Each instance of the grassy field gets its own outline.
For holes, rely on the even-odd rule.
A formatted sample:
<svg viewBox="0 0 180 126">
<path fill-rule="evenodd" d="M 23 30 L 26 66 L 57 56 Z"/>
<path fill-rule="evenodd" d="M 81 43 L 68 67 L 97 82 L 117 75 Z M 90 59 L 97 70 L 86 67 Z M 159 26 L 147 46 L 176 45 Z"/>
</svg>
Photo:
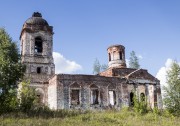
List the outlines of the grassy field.
<svg viewBox="0 0 180 126">
<path fill-rule="evenodd" d="M 24 115 L 26 114 L 18 113 L 8 114 L 4 114 L 0 116 L 0 126 L 180 126 L 180 117 L 175 117 L 168 113 L 169 112 L 164 112 L 161 114 L 157 114 L 153 112 L 150 112 L 144 115 L 136 113 L 132 111 L 125 110 L 119 111 L 108 110 L 106 111 L 86 112 L 85 113 L 73 112 L 67 112 L 67 110 L 64 114 L 60 113 L 63 115 L 55 115 L 51 117 L 46 117 L 38 116 L 31 117 Z"/>
</svg>

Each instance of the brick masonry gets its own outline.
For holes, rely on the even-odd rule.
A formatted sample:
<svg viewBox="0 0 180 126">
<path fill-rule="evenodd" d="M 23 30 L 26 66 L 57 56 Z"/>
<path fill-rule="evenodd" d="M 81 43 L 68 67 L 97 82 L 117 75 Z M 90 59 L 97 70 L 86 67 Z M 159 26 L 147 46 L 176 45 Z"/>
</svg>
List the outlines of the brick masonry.
<svg viewBox="0 0 180 126">
<path fill-rule="evenodd" d="M 41 102 L 53 109 L 101 109 L 114 108 L 121 109 L 122 106 L 130 106 L 132 103 L 132 98 L 135 93 L 139 98 L 143 94 L 146 98 L 149 106 L 153 108 L 154 107 L 162 108 L 162 102 L 160 84 L 159 80 L 152 76 L 147 70 L 143 69 L 132 69 L 126 67 L 125 56 L 125 47 L 122 45 L 114 45 L 110 46 L 107 50 L 109 61 L 109 68 L 105 71 L 102 72 L 97 75 L 59 74 L 55 74 L 55 67 L 53 58 L 52 54 L 53 50 L 53 27 L 48 24 L 46 20 L 43 19 L 41 13 L 35 12 L 32 17 L 26 20 L 23 26 L 20 37 L 21 43 L 21 47 L 22 63 L 26 65 L 26 69 L 25 78 L 30 80 L 30 86 L 35 87 L 39 97 L 40 94 Z"/>
</svg>

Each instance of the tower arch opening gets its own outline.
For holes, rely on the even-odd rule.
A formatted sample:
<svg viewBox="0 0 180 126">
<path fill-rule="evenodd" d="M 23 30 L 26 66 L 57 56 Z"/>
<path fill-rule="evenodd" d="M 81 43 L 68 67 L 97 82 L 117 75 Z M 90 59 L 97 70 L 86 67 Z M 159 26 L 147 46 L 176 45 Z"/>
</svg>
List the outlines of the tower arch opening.
<svg viewBox="0 0 180 126">
<path fill-rule="evenodd" d="M 112 54 L 108 53 L 109 59 L 110 62 L 111 60 L 111 55 Z"/>
<path fill-rule="evenodd" d="M 120 50 L 119 55 L 120 60 L 122 60 L 122 52 Z"/>
<path fill-rule="evenodd" d="M 43 45 L 42 38 L 40 37 L 36 37 L 35 40 L 35 49 L 34 47 L 35 51 L 34 49 L 35 53 L 42 53 L 43 51 Z"/>
</svg>

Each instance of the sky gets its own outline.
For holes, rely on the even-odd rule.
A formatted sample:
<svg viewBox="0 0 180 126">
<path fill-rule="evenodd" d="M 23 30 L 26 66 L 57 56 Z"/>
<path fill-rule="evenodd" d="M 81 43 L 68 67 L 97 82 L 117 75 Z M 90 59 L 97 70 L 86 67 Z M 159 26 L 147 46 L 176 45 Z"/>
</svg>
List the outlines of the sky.
<svg viewBox="0 0 180 126">
<path fill-rule="evenodd" d="M 4 27 L 13 39 L 19 43 L 20 42 L 19 38 L 23 23 L 30 17 L 32 16 L 33 12 L 40 12 L 47 21 L 54 29 L 54 33 L 53 48 L 54 52 L 53 54 L 56 66 L 56 73 L 77 73 L 92 74 L 93 70 L 93 64 L 96 58 L 100 61 L 101 64 L 108 64 L 108 59 L 107 50 L 108 46 L 115 44 L 120 44 L 125 46 L 126 58 L 128 60 L 131 51 L 135 51 L 140 63 L 142 69 L 147 69 L 152 75 L 156 76 L 165 75 L 162 69 L 167 67 L 167 63 L 175 59 L 175 60 L 179 61 L 180 47 L 180 0 L 50 0 L 30 0 L 32 1 L 18 0 L 14 1 L 10 0 L 1 0 L 0 15 L 0 27 Z"/>
</svg>

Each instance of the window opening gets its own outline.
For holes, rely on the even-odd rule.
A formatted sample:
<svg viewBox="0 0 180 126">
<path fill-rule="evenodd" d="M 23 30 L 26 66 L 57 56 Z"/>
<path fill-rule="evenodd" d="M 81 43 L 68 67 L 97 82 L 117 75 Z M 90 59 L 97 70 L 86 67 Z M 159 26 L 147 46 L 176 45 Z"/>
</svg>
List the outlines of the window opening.
<svg viewBox="0 0 180 126">
<path fill-rule="evenodd" d="M 111 61 L 111 54 L 109 52 L 109 61 Z"/>
<path fill-rule="evenodd" d="M 74 105 L 79 105 L 80 104 L 79 97 L 79 92 L 81 91 L 77 90 L 71 90 L 71 104 Z"/>
<path fill-rule="evenodd" d="M 39 93 L 37 96 L 37 103 L 41 103 L 41 97 Z"/>
<path fill-rule="evenodd" d="M 40 74 L 41 72 L 41 67 L 37 67 L 37 73 Z"/>
<path fill-rule="evenodd" d="M 145 101 L 145 94 L 143 93 L 140 94 L 140 99 L 141 101 Z"/>
<path fill-rule="evenodd" d="M 95 105 L 93 104 L 99 104 L 98 98 L 99 94 L 99 93 L 98 89 L 94 89 L 96 90 L 91 90 L 91 104 Z"/>
<path fill-rule="evenodd" d="M 38 53 L 42 53 L 43 48 L 42 47 L 42 39 L 40 37 L 36 37 L 38 38 L 35 38 L 35 52 Z"/>
<path fill-rule="evenodd" d="M 134 93 L 131 92 L 130 95 L 130 105 L 133 106 L 134 106 L 134 99 L 133 101 L 134 97 Z"/>
<path fill-rule="evenodd" d="M 122 52 L 119 52 L 120 60 L 122 60 Z"/>
<path fill-rule="evenodd" d="M 109 101 L 110 105 L 115 105 L 116 103 L 116 96 L 115 91 L 109 91 Z"/>
</svg>

